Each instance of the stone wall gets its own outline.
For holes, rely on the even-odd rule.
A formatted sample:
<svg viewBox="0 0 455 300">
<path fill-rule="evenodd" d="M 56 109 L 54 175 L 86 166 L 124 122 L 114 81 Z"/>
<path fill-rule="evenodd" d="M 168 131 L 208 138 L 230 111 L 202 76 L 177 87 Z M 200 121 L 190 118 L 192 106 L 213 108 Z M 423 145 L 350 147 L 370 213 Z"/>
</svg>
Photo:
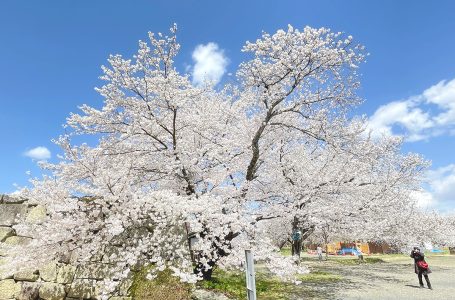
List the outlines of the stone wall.
<svg viewBox="0 0 455 300">
<path fill-rule="evenodd" d="M 97 299 L 100 281 L 109 276 L 109 263 L 103 259 L 103 253 L 96 260 L 88 264 L 80 265 L 71 264 L 68 258 L 62 258 L 38 269 L 22 270 L 13 274 L 0 274 L 0 300 L 65 300 L 88 299 Z M 0 243 L 19 245 L 29 242 L 32 237 L 18 236 L 14 230 L 13 226 L 23 221 L 38 223 L 46 218 L 46 210 L 44 206 L 30 204 L 26 199 L 15 198 L 7 195 L 0 195 Z M 121 283 L 118 295 L 112 296 L 110 300 L 132 300 L 127 295 L 132 280 L 127 280 Z M 4 253 L 0 253 L 0 262 L 6 258 Z"/>
</svg>

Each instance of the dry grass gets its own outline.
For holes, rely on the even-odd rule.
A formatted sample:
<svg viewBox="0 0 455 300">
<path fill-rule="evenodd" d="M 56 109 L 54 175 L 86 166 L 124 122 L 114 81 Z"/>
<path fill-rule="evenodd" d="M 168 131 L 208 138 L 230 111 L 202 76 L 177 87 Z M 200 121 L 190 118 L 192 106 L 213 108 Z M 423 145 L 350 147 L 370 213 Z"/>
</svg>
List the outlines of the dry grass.
<svg viewBox="0 0 455 300">
<path fill-rule="evenodd" d="M 169 269 L 158 273 L 158 276 L 153 280 L 146 279 L 147 271 L 151 268 L 143 268 L 142 270 L 135 274 L 131 292 L 134 300 L 191 300 L 191 285 L 180 282 L 179 278 L 171 275 L 172 273 Z"/>
</svg>

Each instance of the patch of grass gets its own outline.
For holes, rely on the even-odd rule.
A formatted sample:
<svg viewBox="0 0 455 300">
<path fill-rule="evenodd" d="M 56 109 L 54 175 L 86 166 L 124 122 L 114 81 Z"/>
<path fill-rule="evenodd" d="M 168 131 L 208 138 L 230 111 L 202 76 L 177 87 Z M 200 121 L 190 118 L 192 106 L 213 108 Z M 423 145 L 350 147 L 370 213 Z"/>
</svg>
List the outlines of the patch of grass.
<svg viewBox="0 0 455 300">
<path fill-rule="evenodd" d="M 408 254 L 399 253 L 395 253 L 397 254 L 374 254 L 367 257 L 370 258 L 376 258 L 381 259 L 385 262 L 389 262 L 393 263 L 399 261 L 411 259 L 410 258 Z"/>
<path fill-rule="evenodd" d="M 134 300 L 149 300 L 153 299 L 166 300 L 191 300 L 191 286 L 192 285 L 180 282 L 180 279 L 172 275 L 172 271 L 168 269 L 158 273 L 157 277 L 152 280 L 145 279 L 148 272 L 153 266 L 145 267 L 135 274 L 133 278 L 133 283 L 131 287 L 131 294 Z"/>
<path fill-rule="evenodd" d="M 283 256 L 291 256 L 292 252 L 290 247 L 283 247 L 280 251 Z"/>
<path fill-rule="evenodd" d="M 359 264 L 359 260 L 354 258 L 353 259 L 349 258 L 350 259 L 333 259 L 331 260 L 339 264 L 346 265 L 354 265 Z"/>
<path fill-rule="evenodd" d="M 315 283 L 334 282 L 338 281 L 342 279 L 342 275 L 333 274 L 328 272 L 322 271 L 313 271 L 313 272 L 303 275 L 299 276 L 299 281 L 300 279 L 303 283 L 308 282 Z"/>
<path fill-rule="evenodd" d="M 202 281 L 198 283 L 199 287 L 204 289 L 213 290 L 220 292 L 232 299 L 243 300 L 246 298 L 246 283 L 245 274 L 242 272 L 227 272 L 219 269 L 215 269 L 211 281 Z M 282 300 L 289 299 L 289 294 L 291 294 L 295 288 L 295 285 L 283 282 L 278 279 L 267 274 L 256 273 L 256 284 L 257 298 L 265 300 Z"/>
<path fill-rule="evenodd" d="M 376 257 L 393 258 L 398 258 L 409 257 L 409 254 L 405 253 L 394 253 L 382 254 L 378 253 L 376 254 L 371 254 L 370 257 Z"/>
<path fill-rule="evenodd" d="M 385 263 L 385 261 L 383 259 L 375 257 L 364 257 L 364 262 L 369 263 Z"/>
<path fill-rule="evenodd" d="M 349 259 L 333 259 L 333 261 L 343 265 L 355 265 L 361 263 L 367 263 L 371 264 L 378 263 L 385 263 L 385 262 L 382 258 L 374 257 L 364 257 L 364 259 L 365 260 L 361 261 L 357 258 L 351 258 L 353 259 L 347 258 Z"/>
</svg>

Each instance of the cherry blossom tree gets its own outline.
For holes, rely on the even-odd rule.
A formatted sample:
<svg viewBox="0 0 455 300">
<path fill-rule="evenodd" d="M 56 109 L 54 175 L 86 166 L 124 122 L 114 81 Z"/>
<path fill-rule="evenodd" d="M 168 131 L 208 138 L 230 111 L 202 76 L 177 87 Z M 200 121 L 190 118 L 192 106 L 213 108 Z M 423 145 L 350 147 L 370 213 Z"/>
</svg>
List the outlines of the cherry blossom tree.
<svg viewBox="0 0 455 300">
<path fill-rule="evenodd" d="M 378 141 L 354 133 L 346 144 L 346 137 L 341 145 L 334 140 L 323 148 L 316 144 L 310 147 L 308 142 L 304 146 L 288 148 L 283 147 L 280 151 L 281 169 L 283 173 L 281 180 L 277 179 L 277 195 L 284 195 L 284 191 L 289 191 L 289 197 L 279 202 L 278 207 L 284 203 L 288 210 L 286 214 L 294 217 L 293 225 L 303 233 L 316 234 L 320 236 L 331 236 L 331 241 L 335 238 L 353 240 L 386 240 L 385 232 L 398 222 L 403 223 L 403 217 L 416 212 L 416 204 L 411 195 L 415 190 L 420 188 L 423 172 L 428 164 L 422 157 L 414 154 L 404 155 L 400 153 L 400 139 L 388 138 Z M 350 124 L 354 129 L 346 127 L 344 131 L 357 132 L 363 123 L 358 121 Z M 283 209 L 271 208 L 269 217 L 282 213 Z M 273 202 L 267 204 L 273 207 Z"/>
<path fill-rule="evenodd" d="M 397 139 L 374 140 L 368 137 L 364 120 L 349 120 L 346 116 L 349 108 L 362 102 L 355 92 L 359 85 L 357 70 L 365 58 L 363 46 L 355 44 L 352 37 L 323 28 L 317 29 L 306 27 L 301 31 L 290 26 L 273 34 L 264 33 L 256 42 L 247 42 L 242 50 L 246 56 L 237 73 L 238 83 L 217 87 L 208 82 L 203 86 L 192 86 L 189 75 L 176 71 L 174 60 L 179 50 L 174 25 L 169 36 L 149 34 L 149 43 L 140 40 L 138 53 L 130 60 L 116 54 L 108 58 L 109 66 L 102 67 L 105 84 L 97 90 L 105 100 L 100 110 L 83 104 L 80 114 L 70 114 L 66 124 L 67 133 L 55 141 L 63 150 L 60 163 L 43 165 L 54 173 L 51 177 L 33 180 L 33 187 L 23 191 L 23 196 L 47 207 L 49 217 L 43 223 L 17 225 L 17 232 L 35 237 L 34 241 L 20 249 L 9 248 L 10 259 L 7 268 L 18 268 L 27 263 L 41 264 L 67 251 L 76 261 L 85 262 L 101 252 L 110 254 L 115 275 L 104 283 L 106 292 L 115 290 L 118 280 L 127 276 L 134 265 L 153 262 L 158 269 L 171 268 L 182 280 L 193 282 L 201 277 L 209 278 L 213 267 L 237 267 L 242 265 L 244 248 L 253 249 L 257 259 L 265 260 L 273 271 L 285 278 L 307 270 L 278 254 L 276 245 L 261 223 L 276 222 L 288 233 L 293 224 L 309 234 L 328 219 L 342 229 L 347 224 L 369 222 L 365 230 L 355 230 L 363 239 L 384 234 L 387 221 L 405 208 L 414 206 L 406 195 L 418 186 L 420 174 L 426 164 L 419 155 L 401 155 Z M 92 146 L 72 142 L 88 136 L 94 136 L 98 142 Z M 114 253 L 108 251 L 113 244 L 120 248 Z M 190 235 L 198 239 L 194 245 L 189 243 Z M 19 252 L 29 254 L 19 259 Z"/>
</svg>

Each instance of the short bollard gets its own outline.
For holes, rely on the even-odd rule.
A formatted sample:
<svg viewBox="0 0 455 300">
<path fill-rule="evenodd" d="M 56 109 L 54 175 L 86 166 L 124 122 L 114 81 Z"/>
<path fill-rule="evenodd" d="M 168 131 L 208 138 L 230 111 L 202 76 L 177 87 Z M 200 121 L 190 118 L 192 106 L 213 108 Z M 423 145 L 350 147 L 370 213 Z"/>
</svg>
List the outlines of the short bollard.
<svg viewBox="0 0 455 300">
<path fill-rule="evenodd" d="M 254 268 L 254 262 L 253 255 L 251 251 L 252 250 L 245 250 L 246 264 L 246 270 L 245 268 L 246 275 L 247 300 L 257 300 L 256 295 L 255 275 Z"/>
</svg>

